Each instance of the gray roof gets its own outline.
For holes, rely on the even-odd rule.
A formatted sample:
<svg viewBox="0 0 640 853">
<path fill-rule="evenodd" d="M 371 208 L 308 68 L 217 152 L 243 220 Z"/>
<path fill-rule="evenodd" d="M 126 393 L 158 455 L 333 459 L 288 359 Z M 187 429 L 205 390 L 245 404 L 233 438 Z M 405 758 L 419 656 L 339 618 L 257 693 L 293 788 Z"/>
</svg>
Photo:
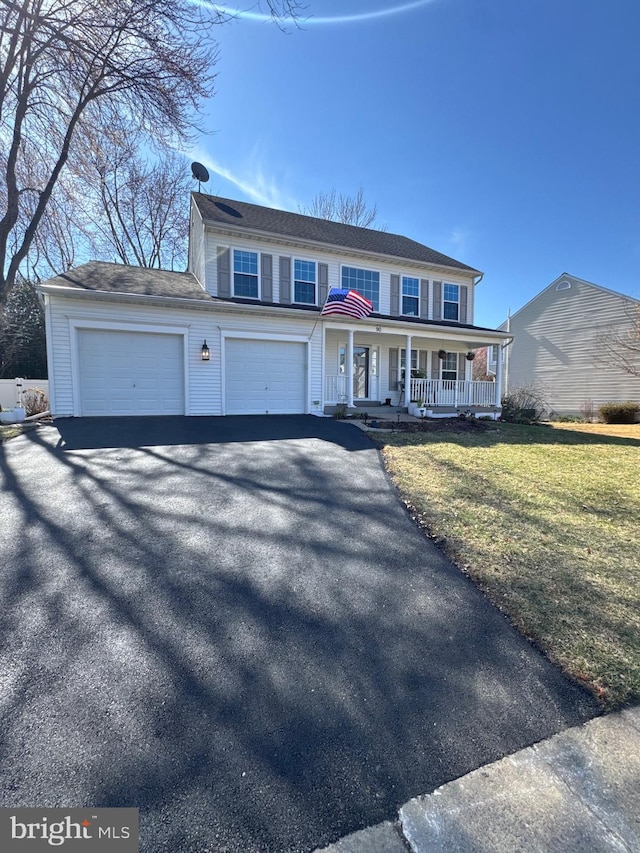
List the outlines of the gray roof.
<svg viewBox="0 0 640 853">
<path fill-rule="evenodd" d="M 477 270 L 411 239 L 382 231 L 349 225 L 296 213 L 278 210 L 257 205 L 193 192 L 193 198 L 205 222 L 228 225 L 237 228 L 311 241 L 323 244 L 368 252 L 462 270 L 480 275 Z"/>
<path fill-rule="evenodd" d="M 212 297 L 203 289 L 193 274 L 146 268 L 99 261 L 91 261 L 46 281 L 43 285 L 49 285 L 89 291 L 99 291 L 197 300 L 212 301 Z"/>
</svg>

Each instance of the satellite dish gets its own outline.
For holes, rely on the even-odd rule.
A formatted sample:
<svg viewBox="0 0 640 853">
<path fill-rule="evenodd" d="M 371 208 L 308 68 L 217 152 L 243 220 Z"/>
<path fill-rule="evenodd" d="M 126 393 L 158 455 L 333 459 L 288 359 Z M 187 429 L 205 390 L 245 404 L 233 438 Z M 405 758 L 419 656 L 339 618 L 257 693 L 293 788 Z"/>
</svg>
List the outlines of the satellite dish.
<svg viewBox="0 0 640 853">
<path fill-rule="evenodd" d="M 193 162 L 191 166 L 193 178 L 197 180 L 199 185 L 198 190 L 200 193 L 200 186 L 201 182 L 205 183 L 209 181 L 209 174 L 205 166 L 198 162 Z"/>
</svg>

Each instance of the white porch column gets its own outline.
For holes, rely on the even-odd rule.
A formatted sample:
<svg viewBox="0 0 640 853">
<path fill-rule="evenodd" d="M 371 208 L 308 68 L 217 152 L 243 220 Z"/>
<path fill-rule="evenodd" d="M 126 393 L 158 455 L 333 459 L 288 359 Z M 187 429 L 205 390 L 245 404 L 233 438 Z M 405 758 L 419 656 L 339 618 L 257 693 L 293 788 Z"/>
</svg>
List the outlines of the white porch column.
<svg viewBox="0 0 640 853">
<path fill-rule="evenodd" d="M 347 362 L 345 370 L 347 385 L 347 405 L 349 409 L 354 407 L 353 385 L 354 371 L 354 333 L 353 329 L 348 329 L 347 352 L 346 356 Z"/>
<path fill-rule="evenodd" d="M 502 386 L 503 367 L 502 358 L 503 355 L 502 346 L 498 343 L 497 350 L 495 382 L 495 393 L 494 404 L 497 408 L 501 408 Z"/>
<path fill-rule="evenodd" d="M 405 354 L 405 369 L 404 406 L 408 408 L 411 400 L 411 343 L 412 339 L 411 335 L 406 335 Z"/>
</svg>

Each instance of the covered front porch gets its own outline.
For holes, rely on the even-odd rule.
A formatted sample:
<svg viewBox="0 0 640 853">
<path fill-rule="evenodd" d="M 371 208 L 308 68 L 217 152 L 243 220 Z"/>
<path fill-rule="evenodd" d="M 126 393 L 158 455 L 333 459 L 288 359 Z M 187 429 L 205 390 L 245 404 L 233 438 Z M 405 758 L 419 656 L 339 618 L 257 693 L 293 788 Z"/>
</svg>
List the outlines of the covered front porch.
<svg viewBox="0 0 640 853">
<path fill-rule="evenodd" d="M 399 334 L 397 328 L 381 326 L 351 326 L 347 322 L 326 324 L 324 329 L 323 388 L 323 411 L 329 415 L 339 407 L 349 409 L 388 406 L 408 411 L 418 404 L 424 407 L 430 416 L 451 415 L 466 412 L 497 417 L 501 410 L 502 377 L 498 374 L 494 380 L 473 380 L 473 363 L 477 348 L 505 343 L 504 333 L 473 329 L 455 329 L 446 335 L 436 326 L 411 334 Z M 478 336 L 479 331 L 486 331 L 487 335 Z"/>
</svg>

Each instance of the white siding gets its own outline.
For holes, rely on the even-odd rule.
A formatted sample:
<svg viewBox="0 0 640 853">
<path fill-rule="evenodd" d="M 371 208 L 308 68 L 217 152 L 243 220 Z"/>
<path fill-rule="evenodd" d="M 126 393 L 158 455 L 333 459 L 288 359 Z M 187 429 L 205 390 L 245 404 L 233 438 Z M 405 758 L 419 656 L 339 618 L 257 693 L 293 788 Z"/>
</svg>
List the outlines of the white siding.
<svg viewBox="0 0 640 853">
<path fill-rule="evenodd" d="M 607 402 L 640 400 L 640 380 L 608 365 L 598 339 L 610 329 L 630 326 L 630 311 L 636 303 L 622 296 L 570 276 L 562 276 L 562 280 L 571 281 L 571 288 L 556 291 L 556 280 L 511 318 L 510 332 L 516 337 L 508 354 L 508 385 L 511 390 L 519 386 L 536 385 L 541 391 L 550 410 L 560 414 L 580 415 L 586 401 L 591 400 L 595 409 Z"/>
<path fill-rule="evenodd" d="M 201 216 L 196 204 L 192 197 L 191 202 L 189 240 L 189 271 L 193 273 L 204 288 L 205 285 L 205 238 L 204 227 Z"/>
<path fill-rule="evenodd" d="M 217 296 L 217 248 L 241 249 L 269 254 L 273 256 L 273 300 L 278 303 L 280 299 L 279 264 L 279 256 L 328 264 L 328 287 L 341 287 L 341 269 L 343 265 L 372 270 L 380 272 L 380 301 L 379 312 L 384 315 L 390 315 L 390 278 L 392 274 L 407 275 L 429 280 L 429 318 L 433 317 L 433 288 L 431 283 L 435 280 L 468 286 L 467 323 L 473 324 L 474 289 L 473 278 L 461 272 L 445 273 L 434 271 L 426 265 L 395 263 L 388 260 L 377 262 L 373 259 L 364 259 L 348 252 L 332 253 L 321 248 L 317 249 L 297 248 L 282 243 L 262 241 L 241 235 L 231 240 L 227 237 L 218 236 L 212 228 L 206 228 L 206 289 L 212 295 Z M 233 258 L 231 258 L 231 274 L 233 279 Z"/>
<path fill-rule="evenodd" d="M 322 325 L 313 318 L 240 315 L 219 310 L 183 309 L 113 303 L 56 297 L 49 297 L 51 321 L 47 330 L 51 340 L 52 359 L 49 368 L 49 381 L 54 392 L 56 416 L 71 416 L 79 414 L 77 363 L 77 330 L 86 327 L 147 329 L 158 331 L 182 328 L 186 334 L 187 346 L 185 377 L 187 390 L 186 415 L 222 415 L 222 330 L 287 337 L 311 336 L 310 354 L 309 411 L 320 411 L 320 406 L 313 403 L 322 399 L 321 359 Z M 211 352 L 210 362 L 201 362 L 201 347 L 206 338 Z"/>
</svg>

